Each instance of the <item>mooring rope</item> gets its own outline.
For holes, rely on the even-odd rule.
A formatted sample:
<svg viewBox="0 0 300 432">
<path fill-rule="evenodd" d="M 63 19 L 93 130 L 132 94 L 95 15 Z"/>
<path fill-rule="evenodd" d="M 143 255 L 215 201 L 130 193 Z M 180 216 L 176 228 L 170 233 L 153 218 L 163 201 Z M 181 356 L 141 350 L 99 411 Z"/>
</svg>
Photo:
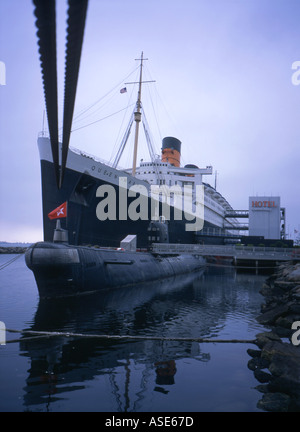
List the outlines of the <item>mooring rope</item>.
<svg viewBox="0 0 300 432">
<path fill-rule="evenodd" d="M 26 251 L 31 248 L 33 248 L 34 244 L 33 244 L 29 246 L 28 246 L 24 252 L 16 252 L 17 254 L 18 255 L 14 257 L 4 263 L 0 265 L 0 270 L 4 269 L 5 268 L 14 262 L 21 257 L 25 255 Z"/>
<path fill-rule="evenodd" d="M 27 342 L 25 341 L 40 339 L 40 337 L 60 337 L 83 338 L 105 339 L 108 340 L 143 340 L 166 341 L 193 342 L 204 343 L 242 343 L 255 344 L 257 340 L 253 339 L 212 339 L 189 337 L 162 337 L 158 336 L 128 335 L 116 335 L 94 334 L 75 333 L 67 332 L 56 332 L 42 331 L 24 330 L 20 330 L 6 329 L 7 332 L 14 333 L 20 333 L 24 335 L 32 335 L 35 337 L 31 337 L 11 340 L 7 340 L 6 343 L 21 342 Z"/>
<path fill-rule="evenodd" d="M 19 257 L 25 254 L 23 253 L 21 253 L 2 264 L 0 266 L 0 270 L 4 269 L 5 268 L 14 262 L 19 258 L 21 258 Z"/>
</svg>

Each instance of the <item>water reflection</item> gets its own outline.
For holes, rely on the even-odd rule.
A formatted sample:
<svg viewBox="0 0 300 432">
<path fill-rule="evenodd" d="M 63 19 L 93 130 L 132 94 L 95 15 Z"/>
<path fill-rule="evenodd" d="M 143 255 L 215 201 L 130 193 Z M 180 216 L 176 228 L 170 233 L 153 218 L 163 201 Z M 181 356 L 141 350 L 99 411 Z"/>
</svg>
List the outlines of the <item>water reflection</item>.
<svg viewBox="0 0 300 432">
<path fill-rule="evenodd" d="M 243 321 L 247 323 L 247 331 L 251 333 L 252 309 L 257 313 L 258 304 L 257 287 L 247 275 L 237 275 L 232 269 L 219 272 L 215 269 L 157 283 L 95 294 L 87 297 L 40 301 L 30 329 L 91 334 L 157 336 L 164 338 L 171 337 L 214 337 L 226 332 L 237 333 L 241 330 L 234 317 L 243 315 Z M 90 410 L 97 409 L 101 411 L 135 411 L 141 409 L 144 399 L 153 393 L 167 395 L 176 382 L 181 360 L 189 358 L 202 363 L 209 362 L 211 357 L 206 344 L 204 351 L 198 342 L 182 342 L 163 340 L 121 341 L 90 338 L 75 338 L 63 336 L 20 343 L 21 355 L 29 358 L 30 366 L 24 389 L 24 405 L 30 409 L 38 410 L 51 409 L 54 404 L 56 411 L 66 399 L 72 400 L 72 395 L 80 394 L 81 401 L 84 405 L 84 393 L 89 387 Z M 93 392 L 97 393 L 97 404 L 93 398 Z"/>
</svg>

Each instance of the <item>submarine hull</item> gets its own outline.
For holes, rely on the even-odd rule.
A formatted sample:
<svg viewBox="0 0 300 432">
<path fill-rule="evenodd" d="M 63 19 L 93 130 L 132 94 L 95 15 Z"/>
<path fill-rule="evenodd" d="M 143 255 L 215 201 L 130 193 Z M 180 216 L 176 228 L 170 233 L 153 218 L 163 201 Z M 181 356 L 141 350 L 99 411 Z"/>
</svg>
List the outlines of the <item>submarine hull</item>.
<svg viewBox="0 0 300 432">
<path fill-rule="evenodd" d="M 205 261 L 203 257 L 190 255 L 164 256 L 156 256 L 149 252 L 126 251 L 107 248 L 95 248 L 58 243 L 44 242 L 39 242 L 26 251 L 25 258 L 27 267 L 33 271 L 39 292 L 40 298 L 52 298 L 79 295 L 144 283 L 197 271 L 205 266 Z"/>
</svg>

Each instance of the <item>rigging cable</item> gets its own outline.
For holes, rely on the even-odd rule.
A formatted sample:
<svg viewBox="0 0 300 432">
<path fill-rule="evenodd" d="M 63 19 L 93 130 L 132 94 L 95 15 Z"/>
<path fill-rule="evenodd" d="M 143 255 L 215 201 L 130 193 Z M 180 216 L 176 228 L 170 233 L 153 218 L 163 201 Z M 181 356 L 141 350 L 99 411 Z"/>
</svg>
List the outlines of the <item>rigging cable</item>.
<svg viewBox="0 0 300 432">
<path fill-rule="evenodd" d="M 143 108 L 142 106 L 143 121 L 142 121 L 147 144 L 148 145 L 148 149 L 151 161 L 154 163 L 156 159 L 156 155 L 155 150 L 150 137 L 149 127 L 147 119 Z"/>
<path fill-rule="evenodd" d="M 56 28 L 55 5 L 55 1 L 49 0 L 34 0 L 35 9 L 34 13 L 37 19 L 35 24 L 38 30 L 37 33 L 39 49 L 45 101 L 48 121 L 50 140 L 56 180 L 57 186 L 59 185 L 59 162 L 58 139 L 58 118 L 57 95 L 57 82 L 56 59 Z"/>
<path fill-rule="evenodd" d="M 101 105 L 97 107 L 91 112 L 90 112 L 85 115 L 83 113 L 77 116 L 76 119 L 74 117 L 73 121 L 73 125 L 76 124 L 74 125 L 80 124 L 84 126 L 84 121 L 93 117 L 100 111 L 115 97 L 116 93 L 115 93 L 105 102 Z M 87 112 L 88 108 L 87 110 L 84 112 Z"/>
<path fill-rule="evenodd" d="M 69 0 L 67 38 L 65 74 L 64 114 L 63 119 L 63 132 L 62 153 L 62 157 L 59 186 L 61 187 L 63 182 L 67 158 L 72 123 L 76 93 L 80 62 L 87 10 L 88 0 Z"/>
<path fill-rule="evenodd" d="M 116 168 L 120 160 L 124 150 L 130 134 L 132 125 L 134 120 L 134 110 L 132 113 L 129 124 L 128 125 L 123 138 L 120 146 L 116 156 L 112 165 L 113 168 Z"/>
<path fill-rule="evenodd" d="M 136 68 L 127 75 L 125 76 L 123 80 L 122 80 L 117 84 L 109 91 L 96 101 L 89 106 L 80 111 L 75 117 L 74 115 L 74 121 L 75 119 L 77 120 L 82 115 L 88 111 L 104 99 L 114 91 L 120 87 L 126 79 L 130 77 L 138 68 L 137 66 Z"/>
<path fill-rule="evenodd" d="M 73 132 L 89 126 L 104 120 L 117 114 L 123 111 L 128 109 L 128 105 L 127 107 L 123 108 L 120 110 L 106 116 L 102 118 L 88 124 L 81 126 L 77 128 L 71 130 L 73 131 L 70 132 Z"/>
<path fill-rule="evenodd" d="M 123 119 L 120 126 L 111 155 L 109 162 L 111 163 L 112 159 L 114 160 L 113 164 L 115 164 L 117 159 L 117 156 L 113 156 L 116 154 L 116 148 L 118 147 L 117 154 L 119 154 L 121 150 L 120 150 L 123 145 L 125 135 L 127 134 L 128 128 L 132 128 L 131 127 L 130 125 L 132 121 L 132 113 L 129 120 L 129 124 L 128 122 L 127 125 L 125 133 L 121 142 L 118 146 L 119 141 L 119 139 L 123 126 L 127 112 L 127 109 L 124 114 Z M 134 89 L 133 85 L 130 95 L 127 107 L 128 108 L 134 105 L 136 106 L 136 102 L 129 104 L 132 100 L 133 93 Z M 119 163 L 121 155 L 119 156 L 117 164 Z M 126 137 L 126 142 L 127 142 L 129 135 L 129 133 L 127 139 Z M 135 71 L 138 69 L 136 67 Z M 121 154 L 122 154 L 124 149 L 123 149 Z"/>
<path fill-rule="evenodd" d="M 57 73 L 56 50 L 56 31 L 55 0 L 33 0 L 35 7 L 34 13 L 37 18 L 36 23 L 41 66 L 42 72 L 50 139 L 57 186 L 61 188 L 64 176 L 67 158 L 73 115 L 79 70 L 85 23 L 87 10 L 88 0 L 68 0 L 68 18 L 66 54 L 65 63 L 65 81 L 64 104 L 63 127 L 63 136 L 61 162 L 61 168 L 59 169 L 58 117 L 57 96 Z"/>
<path fill-rule="evenodd" d="M 152 107 L 155 120 L 158 131 L 161 140 L 162 142 L 162 134 L 158 120 L 156 112 L 154 105 L 152 94 L 150 90 L 150 86 L 146 86 L 148 87 L 148 92 L 151 104 Z M 150 80 L 152 80 L 152 77 L 147 66 L 146 67 L 147 73 L 149 73 Z M 156 95 L 157 93 L 157 88 L 156 90 Z"/>
</svg>

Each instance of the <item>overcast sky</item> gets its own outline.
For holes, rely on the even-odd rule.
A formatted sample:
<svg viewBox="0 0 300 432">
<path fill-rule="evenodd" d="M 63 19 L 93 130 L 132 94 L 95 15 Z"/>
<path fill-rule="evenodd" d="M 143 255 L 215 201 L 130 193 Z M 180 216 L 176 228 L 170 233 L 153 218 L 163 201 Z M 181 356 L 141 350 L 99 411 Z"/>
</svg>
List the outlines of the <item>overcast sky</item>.
<svg viewBox="0 0 300 432">
<path fill-rule="evenodd" d="M 153 84 L 145 84 L 143 90 L 144 106 L 153 135 L 156 151 L 160 151 L 162 137 L 172 135 L 182 140 L 182 162 L 193 163 L 200 167 L 212 165 L 217 174 L 217 188 L 235 209 L 248 209 L 248 196 L 255 195 L 281 196 L 281 205 L 287 209 L 287 228 L 291 237 L 295 237 L 294 230 L 300 230 L 300 198 L 299 193 L 300 173 L 300 86 L 292 84 L 292 64 L 300 59 L 300 0 L 89 0 L 75 111 L 76 121 L 73 126 L 70 145 L 109 161 L 114 155 L 138 90 L 134 85 L 126 85 L 128 93 L 120 94 L 119 90 L 127 80 L 137 80 L 137 59 L 143 51 L 148 60 L 145 64 L 145 79 L 157 81 Z M 0 0 L 0 60 L 6 67 L 6 82 L 0 88 L 0 241 L 42 241 L 42 213 L 39 156 L 36 139 L 43 126 L 44 99 L 38 51 L 33 3 L 29 0 Z M 66 0 L 57 0 L 57 24 L 59 107 L 59 118 L 62 119 L 66 22 Z M 131 166 L 132 146 L 129 142 L 128 152 L 120 163 L 124 166 Z M 138 158 L 147 158 L 147 150 L 142 141 Z M 99 100 L 101 101 L 79 117 L 76 116 Z M 204 179 L 214 185 L 214 176 Z M 94 122 L 90 127 L 78 128 Z M 114 114 L 105 120 L 97 121 Z"/>
</svg>

